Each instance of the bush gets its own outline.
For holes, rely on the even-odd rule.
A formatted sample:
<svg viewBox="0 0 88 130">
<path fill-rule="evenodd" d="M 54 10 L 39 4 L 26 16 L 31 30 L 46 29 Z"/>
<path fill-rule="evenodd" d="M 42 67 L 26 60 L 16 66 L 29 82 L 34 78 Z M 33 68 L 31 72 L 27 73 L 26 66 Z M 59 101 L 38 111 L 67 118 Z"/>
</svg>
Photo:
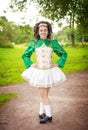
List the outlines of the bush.
<svg viewBox="0 0 88 130">
<path fill-rule="evenodd" d="M 3 42 L 5 43 L 0 42 L 0 48 L 13 48 L 14 47 L 12 43 L 8 42 Z"/>
</svg>

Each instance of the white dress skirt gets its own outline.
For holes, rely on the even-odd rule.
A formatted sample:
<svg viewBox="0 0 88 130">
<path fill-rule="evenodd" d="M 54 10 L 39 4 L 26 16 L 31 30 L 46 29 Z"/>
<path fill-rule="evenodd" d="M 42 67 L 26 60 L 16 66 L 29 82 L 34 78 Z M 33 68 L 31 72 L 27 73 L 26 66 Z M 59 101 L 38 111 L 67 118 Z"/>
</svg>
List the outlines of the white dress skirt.
<svg viewBox="0 0 88 130">
<path fill-rule="evenodd" d="M 44 44 L 40 47 L 36 48 L 35 53 L 36 51 L 37 65 L 39 66 L 35 67 L 30 67 L 25 70 L 22 74 L 22 77 L 30 83 L 30 85 L 34 86 L 35 87 L 39 87 L 46 88 L 56 86 L 62 82 L 62 81 L 66 80 L 66 77 L 64 73 L 57 67 L 51 67 L 51 61 L 52 63 L 51 59 L 52 55 L 51 57 L 52 53 L 52 48 L 48 47 Z"/>
<path fill-rule="evenodd" d="M 44 70 L 35 68 L 36 67 L 29 67 L 29 68 L 25 70 L 22 74 L 22 77 L 30 83 L 30 85 L 34 86 L 35 87 L 43 87 L 44 88 L 56 86 L 63 81 L 66 80 L 66 76 L 64 74 L 58 67 L 54 67 L 49 69 Z"/>
</svg>

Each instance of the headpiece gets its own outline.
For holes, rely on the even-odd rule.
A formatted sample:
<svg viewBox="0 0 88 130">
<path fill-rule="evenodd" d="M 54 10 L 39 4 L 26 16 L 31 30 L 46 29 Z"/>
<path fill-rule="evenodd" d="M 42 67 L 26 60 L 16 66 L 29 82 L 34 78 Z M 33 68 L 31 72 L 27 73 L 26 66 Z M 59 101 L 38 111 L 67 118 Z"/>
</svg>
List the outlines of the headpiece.
<svg viewBox="0 0 88 130">
<path fill-rule="evenodd" d="M 45 23 L 41 23 L 37 26 L 39 27 L 43 26 L 47 27 L 48 25 Z"/>
</svg>

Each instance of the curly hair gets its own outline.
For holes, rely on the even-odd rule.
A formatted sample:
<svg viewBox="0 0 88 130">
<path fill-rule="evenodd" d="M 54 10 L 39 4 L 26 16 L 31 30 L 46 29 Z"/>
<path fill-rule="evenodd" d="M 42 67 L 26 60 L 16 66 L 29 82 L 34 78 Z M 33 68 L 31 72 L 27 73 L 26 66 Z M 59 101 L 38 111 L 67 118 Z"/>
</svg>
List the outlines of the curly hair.
<svg viewBox="0 0 88 130">
<path fill-rule="evenodd" d="M 34 36 L 36 40 L 39 40 L 40 38 L 38 31 L 39 33 L 39 25 L 42 24 L 46 24 L 48 29 L 48 34 L 47 38 L 51 39 L 52 27 L 50 23 L 46 21 L 41 21 L 37 23 L 36 23 L 34 27 Z"/>
</svg>

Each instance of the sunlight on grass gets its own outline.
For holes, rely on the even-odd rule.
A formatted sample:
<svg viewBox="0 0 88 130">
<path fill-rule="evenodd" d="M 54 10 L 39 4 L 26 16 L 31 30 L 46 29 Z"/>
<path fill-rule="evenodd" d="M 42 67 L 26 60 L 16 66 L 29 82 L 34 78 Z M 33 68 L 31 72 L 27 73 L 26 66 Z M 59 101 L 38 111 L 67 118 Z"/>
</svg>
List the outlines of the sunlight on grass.
<svg viewBox="0 0 88 130">
<path fill-rule="evenodd" d="M 14 44 L 14 48 L 24 48 L 29 44 L 27 43 L 23 44 Z"/>
</svg>

